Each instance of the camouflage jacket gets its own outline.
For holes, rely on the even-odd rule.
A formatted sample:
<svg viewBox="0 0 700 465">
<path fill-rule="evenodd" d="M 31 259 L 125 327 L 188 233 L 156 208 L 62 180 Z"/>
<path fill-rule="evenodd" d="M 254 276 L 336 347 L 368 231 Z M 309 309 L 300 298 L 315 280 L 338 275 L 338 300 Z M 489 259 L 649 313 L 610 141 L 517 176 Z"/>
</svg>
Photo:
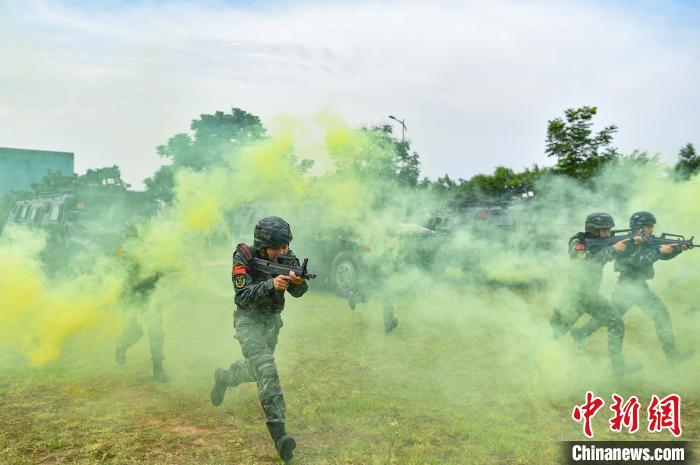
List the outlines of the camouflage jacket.
<svg viewBox="0 0 700 465">
<path fill-rule="evenodd" d="M 653 265 L 655 261 L 672 259 L 682 252 L 681 248 L 676 248 L 671 254 L 661 254 L 658 246 L 651 246 L 647 242 L 636 245 L 630 241 L 625 251 L 620 253 L 615 259 L 614 270 L 619 272 L 619 278 L 629 280 L 646 280 L 653 279 L 654 275 Z"/>
<path fill-rule="evenodd" d="M 590 292 L 598 292 L 602 280 L 603 268 L 605 264 L 613 260 L 616 254 L 614 250 L 611 246 L 599 247 L 586 247 L 584 241 L 585 233 L 578 233 L 569 240 L 569 256 L 574 262 L 574 274 L 573 278 L 578 285 L 581 291 Z"/>
<path fill-rule="evenodd" d="M 267 316 L 279 313 L 283 310 L 285 302 L 284 291 L 274 290 L 273 277 L 262 273 L 255 269 L 254 258 L 265 258 L 252 248 L 240 243 L 233 254 L 232 280 L 235 294 L 236 311 L 244 314 L 258 316 Z M 296 285 L 290 281 L 288 291 L 293 297 L 300 297 L 309 289 L 306 282 Z M 288 254 L 293 255 L 291 249 Z"/>
</svg>

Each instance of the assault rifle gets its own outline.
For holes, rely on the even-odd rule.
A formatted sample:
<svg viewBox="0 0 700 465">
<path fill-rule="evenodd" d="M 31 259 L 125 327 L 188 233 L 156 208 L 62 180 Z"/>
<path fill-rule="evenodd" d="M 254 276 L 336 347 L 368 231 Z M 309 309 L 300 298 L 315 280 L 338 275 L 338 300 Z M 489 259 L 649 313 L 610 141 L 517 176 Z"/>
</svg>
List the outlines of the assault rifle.
<svg viewBox="0 0 700 465">
<path fill-rule="evenodd" d="M 609 237 L 595 237 L 583 236 L 582 241 L 586 249 L 593 247 L 605 247 L 613 245 L 618 242 L 625 240 L 633 239 L 630 229 L 625 229 L 621 230 L 612 230 Z"/>
<path fill-rule="evenodd" d="M 284 275 L 288 275 L 293 271 L 297 276 L 307 280 L 316 278 L 316 274 L 309 273 L 307 269 L 308 262 L 308 258 L 304 258 L 303 262 L 300 264 L 299 259 L 291 255 L 280 254 L 276 257 L 276 261 L 270 261 L 259 258 L 255 258 L 255 269 L 265 274 L 273 276 Z"/>
<path fill-rule="evenodd" d="M 609 237 L 588 237 L 584 236 L 582 240 L 586 248 L 595 247 L 605 247 L 610 246 L 622 240 L 631 240 L 630 245 L 634 243 L 634 238 L 641 238 L 643 243 L 648 244 L 653 247 L 659 247 L 665 245 L 671 245 L 677 247 L 685 246 L 689 249 L 694 248 L 693 240 L 694 236 L 687 240 L 681 235 L 666 233 L 662 233 L 661 236 L 645 236 L 642 234 L 633 234 L 629 228 L 622 230 L 612 230 Z"/>
<path fill-rule="evenodd" d="M 693 240 L 694 236 L 687 240 L 681 235 L 666 233 L 662 233 L 661 236 L 650 236 L 645 239 L 651 244 L 649 245 L 656 246 L 671 245 L 676 247 L 680 247 L 685 246 L 689 249 L 694 248 Z"/>
</svg>

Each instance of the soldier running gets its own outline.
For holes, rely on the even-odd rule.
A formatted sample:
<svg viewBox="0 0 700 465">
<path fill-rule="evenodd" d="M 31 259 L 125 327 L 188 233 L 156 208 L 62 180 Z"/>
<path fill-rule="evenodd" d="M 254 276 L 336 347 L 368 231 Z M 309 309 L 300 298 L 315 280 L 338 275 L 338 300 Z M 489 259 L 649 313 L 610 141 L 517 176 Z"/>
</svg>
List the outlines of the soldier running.
<svg viewBox="0 0 700 465">
<path fill-rule="evenodd" d="M 624 324 L 622 318 L 610 302 L 598 293 L 602 279 L 603 268 L 606 263 L 613 260 L 614 256 L 624 250 L 625 246 L 624 242 L 617 242 L 609 246 L 586 246 L 585 238 L 600 238 L 609 237 L 615 221 L 609 214 L 602 212 L 588 214 L 585 221 L 585 232 L 579 232 L 569 240 L 569 255 L 572 260 L 576 273 L 567 292 L 567 306 L 554 311 L 551 323 L 556 338 L 567 333 L 583 314 L 587 313 L 601 326 L 608 326 L 608 350 L 614 374 L 618 376 L 638 371 L 641 367 L 637 365 L 629 365 L 625 363 L 622 353 L 624 333 Z M 580 348 L 583 340 L 575 327 L 571 332 L 575 342 Z"/>
<path fill-rule="evenodd" d="M 615 288 L 613 292 L 612 301 L 622 316 L 635 304 L 648 315 L 653 321 L 658 339 L 669 362 L 677 364 L 688 360 L 694 356 L 694 351 L 680 352 L 676 348 L 671 319 L 669 313 L 663 302 L 648 286 L 647 281 L 654 278 L 653 264 L 658 260 L 669 260 L 680 254 L 683 250 L 687 250 L 687 246 L 681 245 L 654 245 L 652 240 L 656 218 L 652 213 L 642 211 L 634 213 L 630 219 L 630 228 L 635 241 L 625 243 L 625 250 L 616 257 L 614 268 L 620 274 Z M 581 338 L 587 338 L 601 326 L 601 321 L 593 319 L 578 333 Z"/>
<path fill-rule="evenodd" d="M 247 382 L 256 382 L 260 401 L 267 420 L 266 424 L 280 457 L 286 462 L 292 459 L 296 441 L 286 432 L 285 403 L 282 393 L 278 372 L 273 354 L 278 340 L 278 335 L 283 324 L 280 314 L 285 306 L 285 290 L 295 297 L 300 297 L 309 289 L 304 279 L 292 273 L 271 278 L 255 268 L 255 257 L 273 261 L 281 254 L 293 255 L 289 247 L 292 236 L 289 224 L 280 218 L 272 216 L 261 219 L 254 229 L 254 248 L 239 243 L 234 253 L 232 277 L 237 308 L 234 313 L 235 336 L 241 347 L 244 359 L 235 362 L 228 369 L 216 368 L 214 386 L 211 391 L 211 403 L 216 406 L 222 403 L 226 389 Z"/>
</svg>

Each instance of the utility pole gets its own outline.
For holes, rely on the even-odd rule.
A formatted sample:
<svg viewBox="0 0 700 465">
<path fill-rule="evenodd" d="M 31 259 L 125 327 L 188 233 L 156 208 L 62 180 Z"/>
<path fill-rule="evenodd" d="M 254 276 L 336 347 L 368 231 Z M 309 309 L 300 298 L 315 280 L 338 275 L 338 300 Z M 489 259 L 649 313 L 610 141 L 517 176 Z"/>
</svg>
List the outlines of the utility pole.
<svg viewBox="0 0 700 465">
<path fill-rule="evenodd" d="M 402 138 L 401 142 L 403 143 L 405 139 L 405 133 L 407 129 L 406 125 L 405 124 L 405 120 L 403 119 L 400 120 L 392 115 L 389 115 L 388 118 L 392 119 L 398 122 L 402 127 Z"/>
</svg>

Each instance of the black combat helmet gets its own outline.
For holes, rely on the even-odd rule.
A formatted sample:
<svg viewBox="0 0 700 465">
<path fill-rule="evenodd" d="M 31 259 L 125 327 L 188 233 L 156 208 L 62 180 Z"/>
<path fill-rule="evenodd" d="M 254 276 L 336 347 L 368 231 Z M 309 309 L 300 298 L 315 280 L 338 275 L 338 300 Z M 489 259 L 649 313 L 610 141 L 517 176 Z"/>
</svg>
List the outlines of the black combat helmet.
<svg viewBox="0 0 700 465">
<path fill-rule="evenodd" d="M 268 247 L 279 247 L 289 244 L 293 238 L 289 224 L 281 218 L 274 216 L 261 219 L 256 225 L 254 232 L 254 248 L 257 250 Z"/>
<path fill-rule="evenodd" d="M 615 225 L 614 221 L 611 215 L 604 212 L 597 212 L 589 214 L 586 218 L 585 223 L 585 232 L 589 233 L 597 230 L 606 229 L 612 229 Z"/>
<path fill-rule="evenodd" d="M 656 224 L 656 218 L 652 213 L 641 211 L 633 214 L 630 219 L 630 229 L 634 230 L 638 230 L 647 225 L 652 225 Z"/>
</svg>

